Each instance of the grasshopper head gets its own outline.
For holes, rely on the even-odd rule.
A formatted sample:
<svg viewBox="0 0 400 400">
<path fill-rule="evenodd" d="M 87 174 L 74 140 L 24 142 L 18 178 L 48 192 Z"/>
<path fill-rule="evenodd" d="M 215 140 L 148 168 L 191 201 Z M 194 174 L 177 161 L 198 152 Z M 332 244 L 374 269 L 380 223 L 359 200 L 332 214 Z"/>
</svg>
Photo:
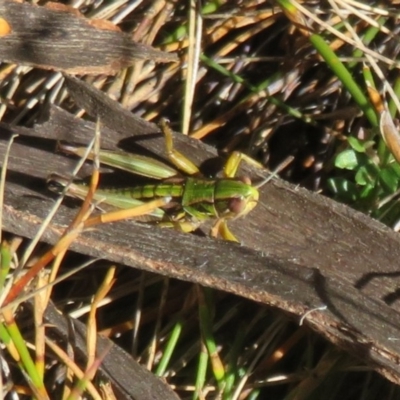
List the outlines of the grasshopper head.
<svg viewBox="0 0 400 400">
<path fill-rule="evenodd" d="M 250 179 L 244 179 L 243 181 L 235 179 L 222 179 L 217 182 L 214 195 L 215 208 L 219 217 L 229 218 L 232 219 L 244 216 L 250 212 L 257 204 L 259 197 L 259 192 L 257 188 L 251 185 Z"/>
</svg>

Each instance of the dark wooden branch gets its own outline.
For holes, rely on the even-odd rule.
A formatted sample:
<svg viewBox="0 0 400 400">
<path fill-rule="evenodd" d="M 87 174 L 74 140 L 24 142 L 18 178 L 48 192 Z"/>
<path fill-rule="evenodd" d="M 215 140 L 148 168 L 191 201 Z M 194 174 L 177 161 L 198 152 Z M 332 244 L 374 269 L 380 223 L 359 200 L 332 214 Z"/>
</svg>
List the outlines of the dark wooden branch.
<svg viewBox="0 0 400 400">
<path fill-rule="evenodd" d="M 179 398 L 166 383 L 138 363 L 127 353 L 109 339 L 98 334 L 97 339 L 96 353 L 98 357 L 105 354 L 100 367 L 103 379 L 107 379 L 113 386 L 113 390 L 116 397 L 120 400 L 178 400 Z M 75 358 L 84 360 L 85 364 L 87 355 L 86 343 L 87 331 L 85 325 L 79 321 L 66 316 L 61 315 L 51 302 L 45 312 L 44 319 L 49 326 L 47 330 L 49 335 L 58 339 L 62 339 L 64 343 L 68 343 L 73 346 Z M 73 331 L 75 334 L 74 338 L 70 337 Z M 70 328 L 74 325 L 74 329 Z"/>
<path fill-rule="evenodd" d="M 113 74 L 131 65 L 138 60 L 152 60 L 160 62 L 166 62 L 177 61 L 177 55 L 163 52 L 146 45 L 133 42 L 128 34 L 120 32 L 116 26 L 106 21 L 88 20 L 82 17 L 77 10 L 58 3 L 49 3 L 45 6 L 37 6 L 25 2 L 21 3 L 9 0 L 0 0 L 0 15 L 11 27 L 10 34 L 0 37 L 0 52 L 2 61 L 67 72 L 73 74 Z"/>
<path fill-rule="evenodd" d="M 257 207 L 248 217 L 235 221 L 230 226 L 243 245 L 142 225 L 128 221 L 103 226 L 82 235 L 71 247 L 75 250 L 92 256 L 106 258 L 115 262 L 220 289 L 282 309 L 299 320 L 308 311 L 326 306 L 327 310 L 316 310 L 306 315 L 305 322 L 331 341 L 359 356 L 392 381 L 399 383 L 400 327 L 398 291 L 400 280 L 400 240 L 397 234 L 365 216 L 326 198 L 282 182 L 272 182 L 261 189 L 261 200 L 266 207 Z M 44 180 L 49 173 L 56 172 L 67 173 L 74 161 L 48 150 L 48 143 L 60 139 L 88 143 L 94 131 L 94 124 L 76 119 L 64 112 L 54 109 L 48 122 L 33 129 L 3 127 L 0 144 L 0 155 L 4 153 L 7 138 L 11 130 L 21 134 L 12 151 L 6 195 L 4 229 L 32 238 L 52 202 L 46 193 Z M 163 139 L 155 125 L 137 119 L 129 114 L 118 111 L 120 106 L 113 104 L 112 112 L 121 116 L 117 133 L 112 131 L 116 116 L 106 117 L 107 101 L 99 93 L 92 99 L 89 91 L 87 97 L 92 102 L 84 108 L 102 107 L 103 123 L 108 126 L 102 129 L 103 146 L 111 148 L 120 145 L 130 145 L 129 136 L 144 151 L 150 151 L 159 156 L 163 156 Z M 178 148 L 198 161 L 215 156 L 215 152 L 206 146 L 182 136 L 175 137 Z M 63 207 L 43 239 L 52 243 L 58 239 L 63 227 L 68 224 L 76 210 Z M 73 97 L 73 85 L 81 85 L 75 81 L 70 88 Z M 121 126 L 131 127 L 127 132 Z"/>
</svg>

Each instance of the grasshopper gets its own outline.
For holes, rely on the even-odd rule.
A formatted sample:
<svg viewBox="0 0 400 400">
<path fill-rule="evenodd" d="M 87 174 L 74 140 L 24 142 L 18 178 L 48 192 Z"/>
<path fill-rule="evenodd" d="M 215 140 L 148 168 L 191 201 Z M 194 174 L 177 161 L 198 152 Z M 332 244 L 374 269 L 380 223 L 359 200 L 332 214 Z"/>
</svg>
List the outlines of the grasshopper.
<svg viewBox="0 0 400 400">
<path fill-rule="evenodd" d="M 232 153 L 225 164 L 223 171 L 224 177 L 212 179 L 202 176 L 197 166 L 174 148 L 172 132 L 166 121 L 162 119 L 160 126 L 164 135 L 167 158 L 175 168 L 149 157 L 116 151 L 100 150 L 99 159 L 101 163 L 146 177 L 159 180 L 160 182 L 140 185 L 127 188 L 101 189 L 97 190 L 94 199 L 121 209 L 134 208 L 157 199 L 166 199 L 160 206 L 146 210 L 147 218 L 144 222 L 155 221 L 160 227 L 171 227 L 184 232 L 190 232 L 196 229 L 204 222 L 211 219 L 216 219 L 211 231 L 211 236 L 215 237 L 219 235 L 226 240 L 239 241 L 228 228 L 227 221 L 247 215 L 258 204 L 259 194 L 257 186 L 253 186 L 249 178 L 235 178 L 236 173 L 242 160 L 259 167 L 258 163 L 249 157 L 239 152 Z M 69 195 L 82 198 L 86 195 L 87 190 L 84 184 L 73 183 L 69 188 Z M 85 147 L 76 147 L 71 145 L 61 144 L 59 149 L 67 153 L 82 156 L 85 151 Z M 60 188 L 66 185 L 67 179 L 52 174 L 49 178 L 49 186 Z M 94 158 L 92 153 L 88 158 Z"/>
</svg>

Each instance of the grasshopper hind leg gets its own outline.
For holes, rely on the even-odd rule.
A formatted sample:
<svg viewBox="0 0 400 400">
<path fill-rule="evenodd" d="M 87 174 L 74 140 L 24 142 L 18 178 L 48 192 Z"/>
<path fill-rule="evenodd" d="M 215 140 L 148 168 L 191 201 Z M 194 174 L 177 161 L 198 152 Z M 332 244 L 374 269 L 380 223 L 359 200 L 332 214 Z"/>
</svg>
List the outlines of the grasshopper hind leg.
<svg viewBox="0 0 400 400">
<path fill-rule="evenodd" d="M 167 156 L 170 162 L 177 168 L 181 171 L 188 175 L 195 175 L 199 174 L 199 170 L 197 166 L 190 160 L 185 156 L 175 149 L 173 143 L 173 136 L 172 131 L 167 122 L 163 117 L 160 122 L 160 127 L 165 137 L 165 141 Z"/>
</svg>

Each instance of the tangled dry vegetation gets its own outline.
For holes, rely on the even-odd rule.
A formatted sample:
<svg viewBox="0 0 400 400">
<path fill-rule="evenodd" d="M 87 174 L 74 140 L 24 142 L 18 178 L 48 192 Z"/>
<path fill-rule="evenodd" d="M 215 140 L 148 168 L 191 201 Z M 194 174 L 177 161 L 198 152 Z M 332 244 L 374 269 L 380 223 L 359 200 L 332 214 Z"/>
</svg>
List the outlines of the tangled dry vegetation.
<svg viewBox="0 0 400 400">
<path fill-rule="evenodd" d="M 87 210 L 83 206 L 79 219 L 70 222 L 80 203 L 67 201 L 59 221 L 29 244 L 53 201 L 46 188 L 45 177 L 62 166 L 67 175 L 74 160 L 54 154 L 57 139 L 89 142 L 97 115 L 102 123 L 102 145 L 129 147 L 129 134 L 154 136 L 155 123 L 167 116 L 173 129 L 216 148 L 223 157 L 235 150 L 246 153 L 272 170 L 291 156 L 294 160 L 279 173 L 284 180 L 344 202 L 398 231 L 400 177 L 398 143 L 393 120 L 399 107 L 398 50 L 399 8 L 394 4 L 386 8 L 354 1 L 208 1 L 151 0 L 70 1 L 68 7 L 43 1 L 37 5 L 1 0 L 0 5 L 0 83 L 1 153 L 4 157 L 10 133 L 20 133 L 11 150 L 6 195 L 0 283 L 1 315 L 0 337 L 1 393 L 5 398 L 186 399 L 398 399 L 400 389 L 373 369 L 399 384 L 396 316 L 398 295 L 396 265 L 387 266 L 397 255 L 395 234 L 382 250 L 384 267 L 377 274 L 390 282 L 389 294 L 377 294 L 382 284 L 363 290 L 376 277 L 371 269 L 364 280 L 348 267 L 361 222 L 339 206 L 301 220 L 290 214 L 293 203 L 307 203 L 311 197 L 286 202 L 278 197 L 279 189 L 270 188 L 278 200 L 261 211 L 272 224 L 264 233 L 251 213 L 244 223 L 237 221 L 236 230 L 246 243 L 242 248 L 192 235 L 187 239 L 177 233 L 127 223 L 107 228 L 109 236 L 79 236 Z M 323 242 L 320 221 L 341 213 L 351 222 L 331 243 Z M 338 279 L 341 300 L 347 292 L 354 303 L 351 316 L 333 304 L 328 295 Z M 178 139 L 196 161 L 208 159 L 214 152 L 187 139 Z M 221 275 L 227 264 L 213 270 L 212 256 L 242 264 L 242 271 Z M 289 297 L 304 283 L 326 284 L 316 295 L 305 287 L 296 298 Z M 350 319 L 371 321 L 377 331 L 365 332 Z M 145 149 L 159 156 L 162 142 L 155 138 Z M 336 263 L 344 269 L 324 276 L 323 266 Z M 365 246 L 365 257 L 373 266 L 372 239 Z M 372 232 L 368 238 L 374 238 L 384 229 L 370 221 Z M 11 11 L 19 4 L 30 17 L 30 24 L 24 24 L 23 11 Z M 129 235 L 119 229 L 129 230 L 136 243 L 129 254 Z M 117 103 L 140 119 L 130 120 Z M 337 245 L 347 249 L 333 254 L 323 258 Z M 183 268 L 193 257 L 196 269 Z M 271 285 L 260 294 L 257 286 Z M 281 234 L 291 246 L 281 245 Z M 68 223 L 71 228 L 59 239 Z M 264 262 L 271 271 L 260 269 Z M 326 339 L 347 349 L 341 350 Z"/>
</svg>

